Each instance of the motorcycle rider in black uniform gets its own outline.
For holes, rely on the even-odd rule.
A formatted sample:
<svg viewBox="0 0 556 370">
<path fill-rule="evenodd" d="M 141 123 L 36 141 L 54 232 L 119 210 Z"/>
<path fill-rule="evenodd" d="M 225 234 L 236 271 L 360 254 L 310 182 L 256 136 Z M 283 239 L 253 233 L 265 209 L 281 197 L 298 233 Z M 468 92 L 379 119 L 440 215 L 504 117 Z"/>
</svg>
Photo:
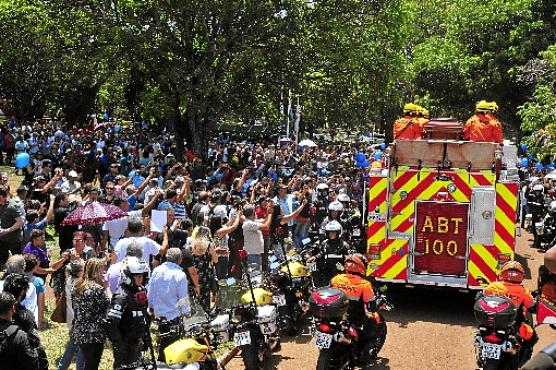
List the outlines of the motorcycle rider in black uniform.
<svg viewBox="0 0 556 370">
<path fill-rule="evenodd" d="M 48 359 L 44 348 L 40 340 L 36 323 L 33 312 L 24 307 L 21 302 L 24 300 L 30 284 L 23 274 L 11 273 L 6 276 L 3 286 L 3 291 L 11 293 L 15 297 L 17 301 L 15 305 L 15 312 L 13 316 L 13 322 L 23 330 L 27 335 L 29 345 L 36 350 L 38 357 L 38 370 L 48 370 Z"/>
<path fill-rule="evenodd" d="M 307 260 L 308 263 L 316 262 L 318 272 L 315 277 L 315 285 L 319 287 L 328 285 L 332 277 L 334 277 L 338 272 L 337 264 L 343 265 L 345 257 L 349 251 L 349 246 L 340 236 L 342 232 L 342 227 L 339 222 L 332 220 L 326 224 L 324 229 L 326 234 L 327 239 L 321 244 L 318 253 Z"/>
<path fill-rule="evenodd" d="M 2 365 L 2 369 L 9 370 L 35 370 L 39 368 L 39 362 L 37 349 L 30 344 L 30 340 L 27 334 L 17 325 L 12 321 L 15 311 L 16 299 L 10 292 L 0 292 L 0 362 Z"/>
<path fill-rule="evenodd" d="M 111 304 L 107 314 L 106 323 L 108 337 L 112 343 L 114 351 L 114 369 L 118 369 L 137 362 L 140 358 L 143 347 L 142 339 L 148 331 L 149 325 L 149 318 L 147 312 L 148 305 L 146 290 L 144 286 L 147 282 L 149 274 L 149 270 L 147 262 L 137 257 L 127 257 L 122 266 L 122 277 L 120 286 L 112 298 Z"/>
<path fill-rule="evenodd" d="M 538 247 L 540 242 L 537 232 L 536 227 L 536 223 L 541 222 L 544 216 L 545 212 L 545 205 L 544 186 L 538 183 L 533 186 L 529 195 L 529 198 L 527 203 L 531 212 L 532 216 L 532 231 L 534 238 L 534 247 Z"/>
<path fill-rule="evenodd" d="M 314 202 L 315 208 L 315 221 L 319 226 L 323 222 L 327 215 L 327 211 L 329 203 L 330 203 L 328 198 L 329 192 L 329 186 L 325 183 L 321 183 L 316 186 L 317 195 L 315 203 Z"/>
</svg>

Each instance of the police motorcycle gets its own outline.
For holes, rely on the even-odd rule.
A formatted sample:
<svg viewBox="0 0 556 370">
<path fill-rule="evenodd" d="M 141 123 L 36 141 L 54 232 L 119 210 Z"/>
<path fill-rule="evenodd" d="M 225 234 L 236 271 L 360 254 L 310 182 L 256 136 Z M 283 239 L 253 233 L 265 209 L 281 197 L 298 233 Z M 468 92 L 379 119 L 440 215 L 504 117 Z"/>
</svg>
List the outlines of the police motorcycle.
<svg viewBox="0 0 556 370">
<path fill-rule="evenodd" d="M 273 295 L 260 265 L 254 264 L 247 266 L 247 255 L 245 251 L 241 251 L 240 255 L 244 269 L 244 277 L 240 282 L 232 278 L 220 282 L 220 290 L 217 307 L 230 307 L 225 311 L 228 315 L 229 319 L 228 325 L 230 337 L 240 350 L 245 370 L 258 370 L 263 368 L 267 356 L 270 352 L 279 350 L 280 340 L 277 322 L 278 314 L 277 306 L 273 302 Z"/>
<path fill-rule="evenodd" d="M 297 332 L 304 315 L 308 310 L 308 299 L 313 287 L 311 272 L 311 266 L 305 261 L 311 256 L 311 252 L 308 248 L 300 251 L 292 247 L 288 252 L 284 244 L 281 244 L 277 247 L 282 249 L 281 255 L 283 258 L 279 259 L 274 256 L 270 257 L 270 271 L 269 280 L 273 293 L 273 303 L 278 307 L 279 323 L 280 329 L 290 335 L 295 335 Z M 307 238 L 303 241 L 304 246 L 310 244 L 311 240 Z"/>
<path fill-rule="evenodd" d="M 549 210 L 544 217 L 535 225 L 536 231 L 536 236 L 533 247 L 539 248 L 545 251 L 549 249 L 556 244 L 556 201 L 552 201 L 547 208 Z"/>
<path fill-rule="evenodd" d="M 365 367 L 376 359 L 385 342 L 387 334 L 387 327 L 386 320 L 380 311 L 389 311 L 394 308 L 389 302 L 386 296 L 386 286 L 379 286 L 376 281 L 372 278 L 373 289 L 375 293 L 375 298 L 368 306 L 368 320 L 374 320 L 375 331 L 373 335 L 364 342 L 361 338 L 364 330 L 368 330 L 369 326 L 358 327 L 347 319 L 346 314 L 348 310 L 349 300 L 342 290 L 330 287 L 326 287 L 313 291 L 309 302 L 311 312 L 313 316 L 313 323 L 311 330 L 315 338 L 315 344 L 319 350 L 319 354 L 316 369 L 321 370 L 353 369 L 357 366 Z"/>
<path fill-rule="evenodd" d="M 173 326 L 169 332 L 159 333 L 159 337 L 170 336 L 176 336 L 180 338 L 165 348 L 164 352 L 166 363 L 158 363 L 158 369 L 196 370 L 223 370 L 231 358 L 218 358 L 216 352 L 218 345 L 229 341 L 229 333 L 228 331 L 229 315 L 221 315 L 207 314 L 195 299 L 191 306 L 191 315 L 182 318 L 177 326 Z"/>
</svg>

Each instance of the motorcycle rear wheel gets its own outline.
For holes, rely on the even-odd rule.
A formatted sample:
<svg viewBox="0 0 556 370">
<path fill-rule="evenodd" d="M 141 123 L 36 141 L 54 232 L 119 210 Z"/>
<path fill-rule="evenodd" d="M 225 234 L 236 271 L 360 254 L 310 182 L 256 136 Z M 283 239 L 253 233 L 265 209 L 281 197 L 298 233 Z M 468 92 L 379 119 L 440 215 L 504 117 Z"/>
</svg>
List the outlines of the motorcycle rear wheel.
<svg viewBox="0 0 556 370">
<path fill-rule="evenodd" d="M 246 370 L 261 370 L 264 365 L 264 360 L 260 362 L 257 345 L 253 344 L 242 346 L 242 350 L 241 355 L 243 360 L 244 366 Z"/>
<path fill-rule="evenodd" d="M 332 354 L 330 350 L 320 350 L 319 355 L 317 362 L 317 365 L 316 370 L 334 370 L 331 366 L 331 364 Z"/>
</svg>

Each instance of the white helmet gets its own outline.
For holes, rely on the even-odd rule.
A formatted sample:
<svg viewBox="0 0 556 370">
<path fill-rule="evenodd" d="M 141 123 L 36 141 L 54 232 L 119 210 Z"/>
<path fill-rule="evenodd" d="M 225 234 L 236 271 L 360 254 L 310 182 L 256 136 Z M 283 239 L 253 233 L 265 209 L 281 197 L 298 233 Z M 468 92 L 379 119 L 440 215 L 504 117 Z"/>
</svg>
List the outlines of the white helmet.
<svg viewBox="0 0 556 370">
<path fill-rule="evenodd" d="M 320 183 L 316 186 L 316 190 L 320 192 L 328 191 L 329 188 L 327 184 L 325 183 Z"/>
<path fill-rule="evenodd" d="M 537 184 L 533 186 L 532 190 L 535 191 L 544 191 L 544 186 L 541 184 Z"/>
<path fill-rule="evenodd" d="M 334 211 L 341 212 L 343 211 L 343 207 L 342 203 L 338 201 L 333 201 L 335 202 L 331 202 L 328 207 L 328 211 Z"/>
<path fill-rule="evenodd" d="M 342 230 L 342 228 L 339 222 L 335 221 L 331 221 L 326 224 L 324 229 L 325 229 L 326 232 L 336 232 L 340 233 Z"/>
<path fill-rule="evenodd" d="M 132 285 L 133 283 L 133 275 L 144 274 L 144 279 L 143 284 L 147 283 L 149 273 L 149 269 L 148 265 L 146 261 L 142 259 L 137 257 L 129 256 L 124 259 L 122 266 L 121 281 L 123 284 Z"/>
<path fill-rule="evenodd" d="M 556 201 L 552 201 L 550 204 L 549 209 L 550 212 L 552 213 L 556 212 Z"/>
<path fill-rule="evenodd" d="M 350 197 L 345 193 L 340 193 L 337 198 L 338 201 L 344 203 L 349 203 L 350 201 Z"/>
</svg>

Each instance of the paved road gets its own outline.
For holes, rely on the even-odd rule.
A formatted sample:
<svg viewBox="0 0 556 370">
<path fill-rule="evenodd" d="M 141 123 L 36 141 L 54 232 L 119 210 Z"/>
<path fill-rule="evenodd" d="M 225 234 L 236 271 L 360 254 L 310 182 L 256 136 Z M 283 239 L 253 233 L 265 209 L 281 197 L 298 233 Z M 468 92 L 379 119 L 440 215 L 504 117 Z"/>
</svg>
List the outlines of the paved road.
<svg viewBox="0 0 556 370">
<path fill-rule="evenodd" d="M 473 310 L 474 294 L 468 294 L 451 291 L 441 291 L 396 287 L 389 289 L 389 296 L 396 309 L 385 314 L 388 321 L 388 335 L 386 343 L 379 356 L 378 362 L 370 368 L 381 370 L 419 370 L 476 369 L 473 342 L 474 321 Z M 306 332 L 292 339 L 284 338 L 281 351 L 273 355 L 266 369 L 292 370 L 297 369 L 315 369 L 318 352 L 311 336 Z M 532 290 L 536 287 L 538 268 L 543 260 L 543 254 L 529 247 L 530 243 L 528 234 L 518 238 L 517 248 L 518 258 L 527 269 L 526 286 Z M 537 328 L 540 339 L 536 352 L 556 338 L 555 332 L 546 326 Z M 228 369 L 237 370 L 244 368 L 240 358 L 234 358 Z"/>
</svg>

